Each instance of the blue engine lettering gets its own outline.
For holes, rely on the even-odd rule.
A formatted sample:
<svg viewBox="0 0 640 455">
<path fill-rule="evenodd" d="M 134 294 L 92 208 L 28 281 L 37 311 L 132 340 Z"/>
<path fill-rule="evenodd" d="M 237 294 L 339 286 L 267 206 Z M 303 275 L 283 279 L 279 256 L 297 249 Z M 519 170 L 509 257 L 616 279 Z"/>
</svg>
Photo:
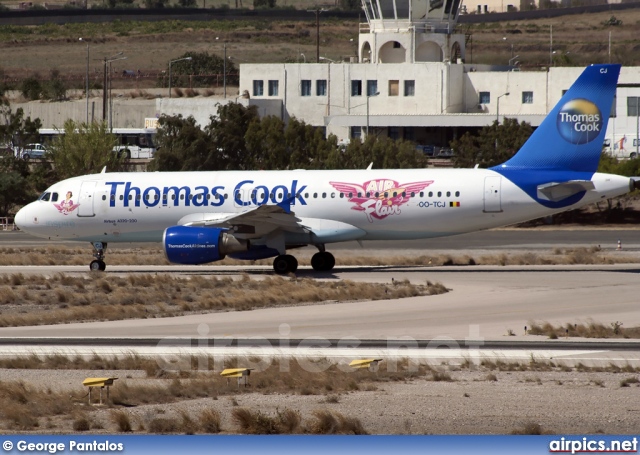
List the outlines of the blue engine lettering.
<svg viewBox="0 0 640 455">
<path fill-rule="evenodd" d="M 220 246 L 225 229 L 216 228 L 208 228 L 181 226 L 174 226 L 166 229 L 163 238 L 163 246 L 166 257 L 172 263 L 194 265 L 208 263 L 220 260 L 224 258 L 224 254 L 220 253 Z"/>
</svg>

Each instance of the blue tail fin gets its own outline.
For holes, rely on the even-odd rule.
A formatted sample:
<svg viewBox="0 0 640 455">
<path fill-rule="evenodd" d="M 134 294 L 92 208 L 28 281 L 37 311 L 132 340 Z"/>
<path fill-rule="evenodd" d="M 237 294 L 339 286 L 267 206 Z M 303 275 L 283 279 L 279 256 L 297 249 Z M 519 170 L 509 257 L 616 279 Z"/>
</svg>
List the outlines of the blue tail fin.
<svg viewBox="0 0 640 455">
<path fill-rule="evenodd" d="M 597 169 L 602 150 L 602 146 L 615 93 L 620 68 L 619 64 L 605 64 L 588 66 L 518 152 L 510 160 L 492 169 L 499 171 L 522 169 L 526 170 L 567 171 L 595 173 Z"/>
</svg>

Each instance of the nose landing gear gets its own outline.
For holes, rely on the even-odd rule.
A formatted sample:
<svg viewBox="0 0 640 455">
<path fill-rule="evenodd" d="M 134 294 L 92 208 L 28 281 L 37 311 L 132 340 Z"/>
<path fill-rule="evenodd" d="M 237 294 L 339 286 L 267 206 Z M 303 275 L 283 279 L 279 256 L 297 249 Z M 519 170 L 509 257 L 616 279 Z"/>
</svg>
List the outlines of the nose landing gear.
<svg viewBox="0 0 640 455">
<path fill-rule="evenodd" d="M 104 261 L 105 252 L 107 247 L 107 243 L 101 242 L 91 242 L 94 250 L 93 256 L 96 258 L 90 263 L 89 267 L 91 271 L 104 271 L 106 268 L 106 264 Z"/>
</svg>

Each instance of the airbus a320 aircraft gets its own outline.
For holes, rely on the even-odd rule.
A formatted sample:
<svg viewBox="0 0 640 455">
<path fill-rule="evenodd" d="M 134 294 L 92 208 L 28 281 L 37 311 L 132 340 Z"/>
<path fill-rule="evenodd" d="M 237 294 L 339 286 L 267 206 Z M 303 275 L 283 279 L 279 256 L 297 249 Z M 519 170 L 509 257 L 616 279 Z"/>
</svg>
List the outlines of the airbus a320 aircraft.
<svg viewBox="0 0 640 455">
<path fill-rule="evenodd" d="M 95 251 L 90 270 L 104 270 L 106 244 L 116 242 L 161 242 L 168 261 L 181 264 L 204 264 L 230 257 L 251 260 L 274 257 L 273 268 L 279 274 L 297 271 L 298 262 L 287 250 L 309 245 L 319 248 L 311 262 L 313 269 L 326 272 L 335 266 L 335 258 L 325 248 L 327 244 L 346 241 L 416 239 L 453 235 L 502 226 L 545 216 L 623 194 L 634 188 L 634 179 L 596 172 L 621 65 L 588 66 L 517 154 L 501 165 L 488 169 L 452 169 L 291 171 L 136 173 L 103 173 L 73 178 L 54 184 L 41 197 L 18 212 L 16 222 L 20 229 L 38 237 L 91 242 Z"/>
</svg>

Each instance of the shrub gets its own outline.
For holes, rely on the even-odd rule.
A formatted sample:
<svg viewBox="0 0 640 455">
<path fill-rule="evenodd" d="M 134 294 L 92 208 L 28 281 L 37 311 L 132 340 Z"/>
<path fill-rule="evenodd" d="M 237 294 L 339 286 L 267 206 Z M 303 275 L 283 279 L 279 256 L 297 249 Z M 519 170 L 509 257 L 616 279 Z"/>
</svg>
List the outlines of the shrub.
<svg viewBox="0 0 640 455">
<path fill-rule="evenodd" d="M 132 432 L 132 427 L 130 419 L 129 414 L 123 411 L 112 411 L 111 417 L 114 422 L 117 426 L 120 432 Z"/>
<path fill-rule="evenodd" d="M 206 409 L 201 413 L 200 418 L 201 427 L 203 432 L 208 433 L 219 433 L 221 430 L 221 418 L 220 414 L 217 410 L 211 409 Z"/>
</svg>

